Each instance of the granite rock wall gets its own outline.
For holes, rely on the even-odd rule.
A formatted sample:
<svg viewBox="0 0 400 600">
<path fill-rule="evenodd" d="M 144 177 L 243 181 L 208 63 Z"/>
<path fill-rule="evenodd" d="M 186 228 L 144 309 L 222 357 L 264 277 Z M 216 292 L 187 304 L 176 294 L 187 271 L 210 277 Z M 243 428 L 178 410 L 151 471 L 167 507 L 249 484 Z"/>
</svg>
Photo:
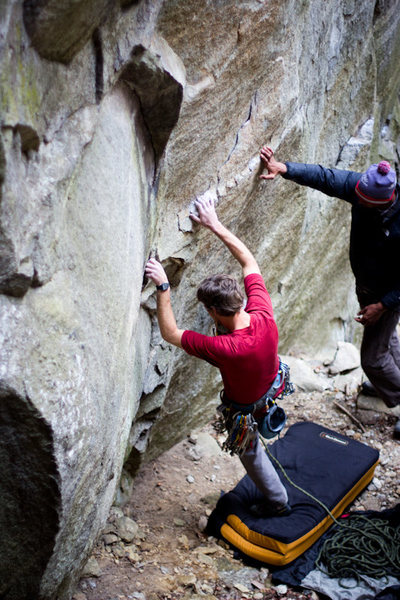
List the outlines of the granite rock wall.
<svg viewBox="0 0 400 600">
<path fill-rule="evenodd" d="M 220 385 L 218 372 L 161 341 L 156 321 L 154 287 L 143 280 L 143 266 L 151 253 L 162 259 L 172 284 L 172 298 L 179 326 L 210 332 L 210 321 L 195 299 L 197 283 L 212 270 L 240 273 L 224 247 L 207 230 L 199 230 L 187 216 L 195 198 L 207 194 L 216 199 L 221 220 L 248 243 L 259 262 L 273 300 L 283 352 L 329 353 L 338 341 L 355 341 L 360 334 L 352 319 L 356 305 L 348 259 L 349 206 L 281 180 L 260 182 L 259 148 L 267 141 L 282 160 L 305 161 L 361 170 L 379 157 L 400 163 L 400 40 L 397 1 L 249 0 L 244 2 L 176 0 L 64 0 L 7 0 L 0 5 L 0 482 L 3 502 L 0 508 L 0 595 L 8 600 L 67 599 L 113 502 L 122 503 L 134 490 L 134 476 L 142 462 L 160 453 L 211 416 Z"/>
</svg>

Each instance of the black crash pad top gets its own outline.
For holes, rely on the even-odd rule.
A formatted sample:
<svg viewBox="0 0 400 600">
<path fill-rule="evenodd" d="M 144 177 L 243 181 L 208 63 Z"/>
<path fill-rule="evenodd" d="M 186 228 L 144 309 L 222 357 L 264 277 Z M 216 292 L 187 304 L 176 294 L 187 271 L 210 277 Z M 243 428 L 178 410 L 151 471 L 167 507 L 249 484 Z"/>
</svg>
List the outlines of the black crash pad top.
<svg viewBox="0 0 400 600">
<path fill-rule="evenodd" d="M 371 447 L 311 422 L 301 422 L 291 426 L 283 437 L 275 441 L 269 448 L 271 454 L 277 458 L 292 481 L 317 498 L 331 510 L 351 491 L 379 459 L 379 452 Z M 314 500 L 289 483 L 280 469 L 276 467 L 281 480 L 286 487 L 292 511 L 289 516 L 263 519 L 257 518 L 250 513 L 249 508 L 252 504 L 262 501 L 263 497 L 251 479 L 246 475 L 233 490 L 223 495 L 218 502 L 210 518 L 211 529 L 220 528 L 230 515 L 235 515 L 252 531 L 284 543 L 289 544 L 307 534 L 327 516 L 326 510 Z"/>
</svg>

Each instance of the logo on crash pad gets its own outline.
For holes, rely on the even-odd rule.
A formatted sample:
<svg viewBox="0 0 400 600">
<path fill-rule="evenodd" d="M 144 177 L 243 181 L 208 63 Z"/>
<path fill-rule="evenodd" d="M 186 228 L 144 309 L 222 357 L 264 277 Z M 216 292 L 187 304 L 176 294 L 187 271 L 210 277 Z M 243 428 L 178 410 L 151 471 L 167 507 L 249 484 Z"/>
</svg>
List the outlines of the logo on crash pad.
<svg viewBox="0 0 400 600">
<path fill-rule="evenodd" d="M 339 444 L 343 446 L 347 446 L 349 442 L 347 440 L 337 437 L 333 434 L 325 432 L 321 432 L 319 436 L 325 439 Z"/>
</svg>

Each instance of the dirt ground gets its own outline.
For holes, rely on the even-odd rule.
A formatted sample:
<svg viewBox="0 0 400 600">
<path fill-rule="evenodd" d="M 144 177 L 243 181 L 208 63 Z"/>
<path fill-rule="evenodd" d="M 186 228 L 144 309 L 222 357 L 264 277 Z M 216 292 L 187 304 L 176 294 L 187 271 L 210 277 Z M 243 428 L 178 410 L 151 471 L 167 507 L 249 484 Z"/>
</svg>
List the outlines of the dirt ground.
<svg viewBox="0 0 400 600">
<path fill-rule="evenodd" d="M 256 569 L 246 566 L 227 545 L 203 533 L 205 524 L 222 491 L 229 491 L 245 473 L 238 458 L 220 451 L 216 441 L 221 441 L 210 424 L 200 431 L 190 433 L 186 439 L 152 462 L 143 467 L 137 478 L 130 502 L 122 509 L 112 508 L 106 529 L 95 547 L 84 577 L 80 580 L 74 596 L 74 600 L 178 600 L 185 599 L 212 600 L 253 598 L 257 600 L 282 598 L 302 600 L 324 598 L 315 592 L 272 585 L 268 568 Z M 281 402 L 288 416 L 288 425 L 305 420 L 315 422 L 379 449 L 381 461 L 376 470 L 374 480 L 355 502 L 351 508 L 380 510 L 400 503 L 400 443 L 392 438 L 393 426 L 396 420 L 394 416 L 356 408 L 356 398 L 339 397 L 331 392 L 307 394 L 296 393 Z M 123 516 L 131 518 L 139 526 L 132 541 L 123 540 L 117 526 Z"/>
</svg>

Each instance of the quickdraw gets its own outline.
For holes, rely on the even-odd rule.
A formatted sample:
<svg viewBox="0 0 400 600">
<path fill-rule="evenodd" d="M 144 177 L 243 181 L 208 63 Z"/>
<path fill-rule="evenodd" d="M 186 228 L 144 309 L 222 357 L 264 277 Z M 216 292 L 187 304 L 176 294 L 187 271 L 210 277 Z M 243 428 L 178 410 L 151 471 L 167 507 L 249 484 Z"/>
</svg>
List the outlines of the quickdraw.
<svg viewBox="0 0 400 600">
<path fill-rule="evenodd" d="M 256 437 L 257 433 L 257 423 L 253 416 L 250 414 L 245 415 L 240 413 L 237 413 L 231 417 L 231 425 L 228 430 L 228 435 L 222 446 L 223 450 L 228 452 L 232 455 L 236 454 L 241 455 L 249 448 Z M 225 420 L 225 429 L 227 429 Z"/>
</svg>

